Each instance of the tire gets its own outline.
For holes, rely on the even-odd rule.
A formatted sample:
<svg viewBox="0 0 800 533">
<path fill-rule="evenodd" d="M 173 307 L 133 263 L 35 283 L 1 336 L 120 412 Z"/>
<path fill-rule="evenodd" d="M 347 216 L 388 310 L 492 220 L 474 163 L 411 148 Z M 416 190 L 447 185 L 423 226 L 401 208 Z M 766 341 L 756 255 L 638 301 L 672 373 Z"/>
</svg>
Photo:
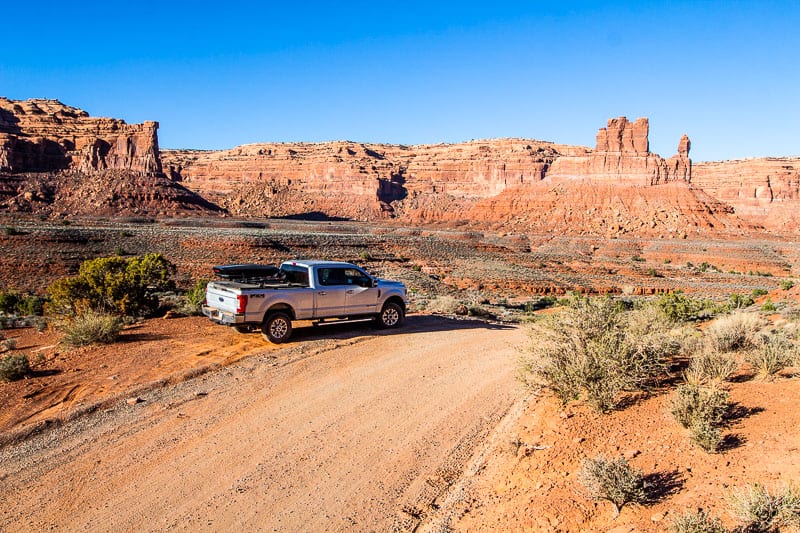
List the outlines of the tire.
<svg viewBox="0 0 800 533">
<path fill-rule="evenodd" d="M 286 314 L 279 311 L 268 316 L 262 324 L 262 336 L 267 340 L 275 344 L 279 344 L 287 341 L 291 335 L 292 331 L 292 325 L 291 318 Z"/>
<path fill-rule="evenodd" d="M 388 302 L 383 307 L 380 313 L 377 317 L 377 325 L 381 328 L 395 328 L 400 326 L 404 319 L 404 312 L 401 306 L 393 302 Z"/>
<path fill-rule="evenodd" d="M 235 325 L 234 324 L 233 329 L 239 333 L 243 333 L 244 334 L 249 333 L 252 331 L 252 327 L 249 325 Z"/>
</svg>

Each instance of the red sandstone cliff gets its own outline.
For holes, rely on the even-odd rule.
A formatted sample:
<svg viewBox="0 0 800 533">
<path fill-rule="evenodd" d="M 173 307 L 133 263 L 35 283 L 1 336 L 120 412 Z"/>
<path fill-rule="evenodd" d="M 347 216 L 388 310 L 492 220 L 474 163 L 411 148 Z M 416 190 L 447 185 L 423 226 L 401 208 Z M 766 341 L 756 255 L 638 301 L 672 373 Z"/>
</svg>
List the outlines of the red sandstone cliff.
<svg viewBox="0 0 800 533">
<path fill-rule="evenodd" d="M 91 117 L 84 111 L 63 104 L 55 100 L 38 99 L 15 101 L 0 97 L 0 206 L 10 211 L 33 212 L 41 214 L 103 216 L 124 214 L 173 216 L 179 214 L 214 212 L 220 210 L 199 196 L 168 179 L 162 174 L 157 135 L 158 123 L 150 121 L 139 124 L 128 124 L 118 119 Z"/>
<path fill-rule="evenodd" d="M 156 216 L 215 212 L 221 208 L 238 217 L 294 217 L 368 220 L 394 217 L 405 223 L 453 223 L 527 231 L 585 233 L 608 235 L 639 234 L 666 237 L 685 237 L 700 233 L 743 233 L 762 226 L 772 231 L 797 231 L 800 196 L 799 158 L 765 159 L 691 165 L 689 139 L 685 134 L 679 141 L 676 154 L 667 159 L 649 151 L 649 122 L 644 117 L 631 122 L 624 117 L 612 119 L 598 132 L 595 149 L 522 139 L 500 139 L 451 144 L 405 146 L 347 142 L 250 144 L 223 151 L 159 150 L 155 121 L 133 126 L 117 119 L 89 117 L 87 113 L 52 100 L 13 101 L 0 97 L 0 209 L 59 215 L 75 214 L 90 215 L 137 214 Z"/>
<path fill-rule="evenodd" d="M 153 175 L 161 172 L 157 135 L 158 123 L 150 121 L 140 124 L 130 125 L 119 119 L 91 117 L 86 112 L 60 103 L 54 100 L 35 99 L 23 101 L 15 101 L 0 97 L 0 170 L 15 172 L 41 172 L 70 169 L 87 172 L 107 169 L 127 170 L 144 175 Z"/>
<path fill-rule="evenodd" d="M 772 230 L 794 232 L 800 231 L 800 157 L 784 158 L 764 158 L 700 163 L 694 166 L 692 183 L 717 199 L 732 206 L 738 215 Z"/>
</svg>

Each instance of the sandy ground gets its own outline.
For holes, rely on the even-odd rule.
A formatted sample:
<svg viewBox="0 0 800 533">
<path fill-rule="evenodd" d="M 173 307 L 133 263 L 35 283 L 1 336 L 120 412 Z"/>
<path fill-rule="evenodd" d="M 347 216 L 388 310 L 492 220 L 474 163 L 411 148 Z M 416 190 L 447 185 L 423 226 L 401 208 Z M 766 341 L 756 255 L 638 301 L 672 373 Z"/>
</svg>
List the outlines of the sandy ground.
<svg viewBox="0 0 800 533">
<path fill-rule="evenodd" d="M 148 350 L 160 342 L 162 367 L 175 363 L 168 351 L 212 358 L 247 353 L 249 357 L 189 380 L 152 387 L 126 399 L 108 400 L 96 409 L 0 450 L 0 530 L 99 530 L 106 531 L 205 530 L 321 531 L 352 530 L 410 530 L 431 519 L 466 467 L 493 439 L 493 432 L 508 412 L 516 412 L 525 396 L 514 376 L 515 347 L 526 339 L 520 328 L 413 315 L 401 331 L 381 332 L 353 325 L 298 330 L 294 342 L 277 348 L 263 343 L 257 334 L 219 339 L 216 347 L 179 346 L 151 338 Z M 199 319 L 184 319 L 176 325 L 206 327 Z M 209 344 L 211 338 L 194 333 L 195 342 Z M 128 345 L 133 354 L 139 349 L 138 340 Z"/>
</svg>

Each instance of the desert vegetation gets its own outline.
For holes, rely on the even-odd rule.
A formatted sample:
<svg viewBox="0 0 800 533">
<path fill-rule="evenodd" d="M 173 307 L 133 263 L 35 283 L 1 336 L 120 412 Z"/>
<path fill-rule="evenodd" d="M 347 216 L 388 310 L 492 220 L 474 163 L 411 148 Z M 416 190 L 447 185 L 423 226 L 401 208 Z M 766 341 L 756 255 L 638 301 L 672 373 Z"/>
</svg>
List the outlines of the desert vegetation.
<svg viewBox="0 0 800 533">
<path fill-rule="evenodd" d="M 539 318 L 531 326 L 532 343 L 521 356 L 520 377 L 525 384 L 537 391 L 550 391 L 564 405 L 577 401 L 590 405 L 602 416 L 627 406 L 643 393 L 670 393 L 669 414 L 685 431 L 693 443 L 707 453 L 723 453 L 737 444 L 736 436 L 724 435 L 732 420 L 743 413 L 730 398 L 729 387 L 733 378 L 771 380 L 798 363 L 798 332 L 796 312 L 786 311 L 787 319 L 770 320 L 757 308 L 742 309 L 740 297 L 721 304 L 674 292 L 649 301 L 627 301 L 613 298 L 573 299 L 565 308 Z M 775 531 L 798 523 L 798 490 L 792 485 L 780 491 L 770 491 L 756 483 L 729 493 L 730 513 L 740 522 L 737 531 Z M 615 516 L 626 503 L 647 504 L 647 487 L 641 472 L 632 467 L 624 456 L 614 459 L 599 456 L 585 461 L 579 477 L 591 498 L 613 502 Z M 672 519 L 671 530 L 679 532 L 726 531 L 719 519 L 701 511 L 681 514 Z"/>
</svg>

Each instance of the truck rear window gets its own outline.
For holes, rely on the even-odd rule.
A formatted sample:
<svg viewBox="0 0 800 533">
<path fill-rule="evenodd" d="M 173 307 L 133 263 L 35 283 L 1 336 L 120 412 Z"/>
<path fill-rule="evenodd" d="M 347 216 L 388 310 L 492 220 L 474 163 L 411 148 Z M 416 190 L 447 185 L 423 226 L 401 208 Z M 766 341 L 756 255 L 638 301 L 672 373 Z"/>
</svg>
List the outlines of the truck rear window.
<svg viewBox="0 0 800 533">
<path fill-rule="evenodd" d="M 281 265 L 281 270 L 284 274 L 288 283 L 301 285 L 306 287 L 309 286 L 309 281 L 308 268 L 306 267 L 288 264 Z"/>
</svg>

